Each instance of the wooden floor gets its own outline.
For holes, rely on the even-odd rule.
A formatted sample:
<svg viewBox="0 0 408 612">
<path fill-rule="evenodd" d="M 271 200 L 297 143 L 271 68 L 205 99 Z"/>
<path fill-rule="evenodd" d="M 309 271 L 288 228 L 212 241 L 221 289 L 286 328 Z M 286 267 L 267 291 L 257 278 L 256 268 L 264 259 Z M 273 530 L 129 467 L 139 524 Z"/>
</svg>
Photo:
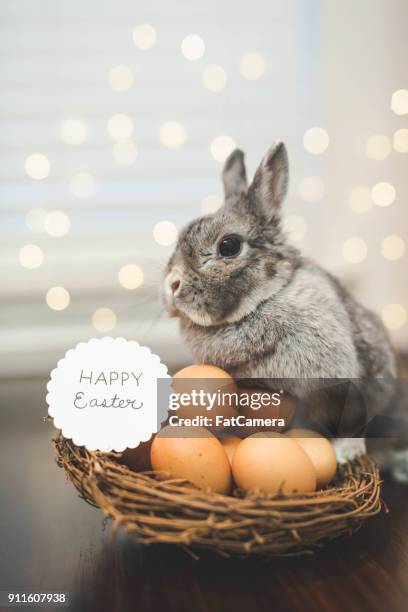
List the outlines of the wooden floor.
<svg viewBox="0 0 408 612">
<path fill-rule="evenodd" d="M 384 485 L 384 497 L 390 512 L 371 519 L 355 536 L 337 541 L 311 557 L 285 559 L 269 562 L 229 560 L 206 554 L 198 561 L 193 561 L 182 551 L 170 547 L 142 548 L 131 543 L 124 535 L 113 541 L 108 526 L 104 525 L 100 512 L 80 500 L 72 485 L 65 483 L 64 474 L 55 464 L 51 447 L 52 425 L 42 423 L 41 417 L 47 413 L 44 400 L 45 381 L 11 381 L 0 385 L 0 489 L 1 503 L 0 526 L 0 591 L 70 592 L 70 605 L 63 609 L 78 612 L 173 611 L 177 612 L 216 611 L 329 611 L 406 612 L 408 597 L 408 489 L 390 482 Z"/>
</svg>

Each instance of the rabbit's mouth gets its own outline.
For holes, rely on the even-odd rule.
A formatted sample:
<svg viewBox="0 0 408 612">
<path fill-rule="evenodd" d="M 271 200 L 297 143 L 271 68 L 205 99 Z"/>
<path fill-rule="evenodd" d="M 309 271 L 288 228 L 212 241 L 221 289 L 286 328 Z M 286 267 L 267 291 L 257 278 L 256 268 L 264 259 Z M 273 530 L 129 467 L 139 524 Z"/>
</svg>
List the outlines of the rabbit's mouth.
<svg viewBox="0 0 408 612">
<path fill-rule="evenodd" d="M 167 294 L 166 290 L 163 288 L 161 292 L 161 298 L 168 315 L 171 317 L 176 317 L 180 316 L 180 311 L 175 305 L 173 296 Z"/>
<path fill-rule="evenodd" d="M 186 283 L 183 279 L 182 272 L 179 268 L 175 267 L 166 275 L 162 287 L 162 300 L 169 316 L 182 318 L 186 317 L 198 325 L 203 326 L 213 326 L 215 322 L 195 292 L 190 293 L 185 287 Z"/>
<path fill-rule="evenodd" d="M 207 327 L 215 325 L 216 323 L 207 312 L 203 311 L 201 308 L 193 307 L 187 304 L 182 304 L 178 306 L 174 305 L 175 304 L 165 302 L 165 306 L 168 313 L 170 317 L 177 317 L 181 319 L 188 319 L 194 323 L 202 327 Z"/>
<path fill-rule="evenodd" d="M 209 314 L 203 308 L 200 304 L 186 303 L 182 300 L 178 300 L 172 296 L 166 296 L 164 292 L 163 297 L 164 304 L 167 312 L 170 317 L 188 318 L 194 323 L 201 326 L 206 327 L 214 325 L 216 323 Z"/>
</svg>

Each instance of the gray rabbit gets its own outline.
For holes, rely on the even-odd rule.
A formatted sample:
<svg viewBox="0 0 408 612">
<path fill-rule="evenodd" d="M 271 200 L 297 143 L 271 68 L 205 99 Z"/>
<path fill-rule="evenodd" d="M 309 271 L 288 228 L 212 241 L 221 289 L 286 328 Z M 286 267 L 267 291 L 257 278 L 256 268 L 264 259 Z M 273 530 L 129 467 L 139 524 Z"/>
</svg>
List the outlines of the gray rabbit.
<svg viewBox="0 0 408 612">
<path fill-rule="evenodd" d="M 373 313 L 357 303 L 339 281 L 313 261 L 305 257 L 286 240 L 281 223 L 281 209 L 288 187 L 288 158 L 284 143 L 277 143 L 266 154 L 248 188 L 243 152 L 234 150 L 225 162 L 223 177 L 225 203 L 216 213 L 198 218 L 183 229 L 174 252 L 168 263 L 163 284 L 163 299 L 169 313 L 180 318 L 182 335 L 198 362 L 214 364 L 229 371 L 235 378 L 260 379 L 268 386 L 277 378 L 282 388 L 300 398 L 310 395 L 322 379 L 383 380 L 370 395 L 382 408 L 390 401 L 394 392 L 393 380 L 396 376 L 396 361 L 389 339 L 380 319 Z"/>
</svg>

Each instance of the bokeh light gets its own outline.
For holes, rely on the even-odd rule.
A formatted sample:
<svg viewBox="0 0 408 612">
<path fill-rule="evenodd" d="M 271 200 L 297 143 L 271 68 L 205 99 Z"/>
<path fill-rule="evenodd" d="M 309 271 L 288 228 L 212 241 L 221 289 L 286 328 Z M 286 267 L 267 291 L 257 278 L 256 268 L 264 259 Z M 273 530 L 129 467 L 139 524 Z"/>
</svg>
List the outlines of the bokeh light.
<svg viewBox="0 0 408 612">
<path fill-rule="evenodd" d="M 111 331 L 115 327 L 117 322 L 117 318 L 115 313 L 112 309 L 104 307 L 100 307 L 94 312 L 92 316 L 92 324 L 95 329 L 101 332 L 106 332 Z"/>
<path fill-rule="evenodd" d="M 369 158 L 373 160 L 383 160 L 390 154 L 391 150 L 391 144 L 390 140 L 386 135 L 382 134 L 375 134 L 368 139 L 366 143 L 366 153 Z"/>
<path fill-rule="evenodd" d="M 96 187 L 95 178 L 89 173 L 85 172 L 81 172 L 74 175 L 71 180 L 70 185 L 71 192 L 77 197 L 81 199 L 86 199 L 92 196 L 95 191 L 95 185 Z"/>
<path fill-rule="evenodd" d="M 50 172 L 51 167 L 49 159 L 44 155 L 39 153 L 35 153 L 28 156 L 25 161 L 25 169 L 28 176 L 33 179 L 38 180 L 42 180 L 48 177 Z"/>
<path fill-rule="evenodd" d="M 154 226 L 153 233 L 154 240 L 161 246 L 170 246 L 176 242 L 178 236 L 178 232 L 175 224 L 166 220 L 164 220 L 159 222 Z"/>
<path fill-rule="evenodd" d="M 126 140 L 130 138 L 134 130 L 134 124 L 132 118 L 128 115 L 122 113 L 118 113 L 111 116 L 108 121 L 107 125 L 107 129 L 109 134 L 113 139 L 122 140 Z"/>
<path fill-rule="evenodd" d="M 59 311 L 67 308 L 70 302 L 70 294 L 66 289 L 62 287 L 57 286 L 49 289 L 46 294 L 46 302 L 49 307 L 53 310 Z"/>
<path fill-rule="evenodd" d="M 153 47 L 156 43 L 157 38 L 155 29 L 149 24 L 142 24 L 135 27 L 133 31 L 133 41 L 136 47 L 142 50 L 147 50 Z"/>
<path fill-rule="evenodd" d="M 126 289 L 132 290 L 137 288 L 142 285 L 144 276 L 143 271 L 138 265 L 132 264 L 126 264 L 120 268 L 118 275 L 118 279 L 120 284 Z"/>
<path fill-rule="evenodd" d="M 329 136 L 326 130 L 320 127 L 316 126 L 311 128 L 306 131 L 303 137 L 303 141 L 304 147 L 309 153 L 316 155 L 324 153 L 327 149 L 330 141 Z"/>
<path fill-rule="evenodd" d="M 319 177 L 313 176 L 309 176 L 302 179 L 299 184 L 299 194 L 302 199 L 306 202 L 311 203 L 315 203 L 320 201 L 324 196 L 325 190 L 324 181 Z"/>
<path fill-rule="evenodd" d="M 124 92 L 130 89 L 134 82 L 134 77 L 132 71 L 128 66 L 122 65 L 118 65 L 111 68 L 109 72 L 109 82 L 111 86 L 115 91 L 120 92 Z"/>
<path fill-rule="evenodd" d="M 215 64 L 206 67 L 202 75 L 202 80 L 204 87 L 210 91 L 214 92 L 218 92 L 225 88 L 227 77 L 225 70 L 220 66 Z"/>
<path fill-rule="evenodd" d="M 212 214 L 218 210 L 222 206 L 223 202 L 223 197 L 216 195 L 208 195 L 202 200 L 201 205 L 201 210 L 203 214 Z"/>
<path fill-rule="evenodd" d="M 186 139 L 186 134 L 185 129 L 183 125 L 177 122 L 173 121 L 168 121 L 160 126 L 159 134 L 160 140 L 162 145 L 168 148 L 177 148 L 183 145 Z"/>
<path fill-rule="evenodd" d="M 407 321 L 407 312 L 405 308 L 400 304 L 394 303 L 385 305 L 382 311 L 382 319 L 385 325 L 388 329 L 393 330 L 399 329 L 405 325 Z"/>
<path fill-rule="evenodd" d="M 293 242 L 297 242 L 301 241 L 305 237 L 307 230 L 307 225 L 305 220 L 302 216 L 298 215 L 289 215 L 283 219 L 283 229 L 287 236 L 289 240 Z"/>
<path fill-rule="evenodd" d="M 69 118 L 61 122 L 60 131 L 61 138 L 65 144 L 72 146 L 78 146 L 84 143 L 88 136 L 88 130 L 87 125 L 83 119 L 77 118 Z"/>
<path fill-rule="evenodd" d="M 381 252 L 384 258 L 391 260 L 397 260 L 401 258 L 405 253 L 406 247 L 404 240 L 398 235 L 390 235 L 385 237 L 382 241 L 381 246 Z"/>
<path fill-rule="evenodd" d="M 70 228 L 70 220 L 67 214 L 59 210 L 55 210 L 48 213 L 44 221 L 44 228 L 47 233 L 51 236 L 55 237 L 59 237 L 63 236 L 67 234 Z"/>
<path fill-rule="evenodd" d="M 398 130 L 394 133 L 393 140 L 393 144 L 394 148 L 397 152 L 406 153 L 408 152 L 408 129 L 403 128 Z"/>
<path fill-rule="evenodd" d="M 22 247 L 19 252 L 19 260 L 21 264 L 24 268 L 30 269 L 34 269 L 39 267 L 43 263 L 44 257 L 43 251 L 38 245 L 32 244 L 27 244 Z"/>
<path fill-rule="evenodd" d="M 243 78 L 250 80 L 257 80 L 263 76 L 265 72 L 266 66 L 265 60 L 263 56 L 259 53 L 254 52 L 250 52 L 243 55 L 240 61 L 240 72 Z"/>
<path fill-rule="evenodd" d="M 357 213 L 363 213 L 372 208 L 373 203 L 372 201 L 370 188 L 366 186 L 360 185 L 353 188 L 349 196 L 349 205 L 352 210 Z"/>
<path fill-rule="evenodd" d="M 367 246 L 364 240 L 360 238 L 356 237 L 351 237 L 345 241 L 342 247 L 342 253 L 345 260 L 353 264 L 362 262 L 366 258 L 368 250 Z"/>
<path fill-rule="evenodd" d="M 408 114 L 408 89 L 401 89 L 396 91 L 392 94 L 391 103 L 391 108 L 394 113 L 398 115 L 403 115 Z"/>
<path fill-rule="evenodd" d="M 113 147 L 113 155 L 114 159 L 117 164 L 127 166 L 132 165 L 135 161 L 138 155 L 138 151 L 136 146 L 134 142 L 130 140 L 116 141 Z"/>
<path fill-rule="evenodd" d="M 203 40 L 199 35 L 195 34 L 190 34 L 184 38 L 181 44 L 181 49 L 183 56 L 187 59 L 191 61 L 195 61 L 201 59 L 205 52 L 205 44 Z"/>
<path fill-rule="evenodd" d="M 385 207 L 389 206 L 394 202 L 396 195 L 396 191 L 393 185 L 387 182 L 379 182 L 373 186 L 371 192 L 371 196 L 373 201 L 377 206 L 381 207 Z"/>
<path fill-rule="evenodd" d="M 210 150 L 213 157 L 217 162 L 223 163 L 236 146 L 235 142 L 230 136 L 221 134 L 213 139 L 210 145 Z"/>
<path fill-rule="evenodd" d="M 25 219 L 27 227 L 34 233 L 40 233 L 44 231 L 44 223 L 48 210 L 41 208 L 36 208 L 29 211 L 26 215 Z"/>
</svg>

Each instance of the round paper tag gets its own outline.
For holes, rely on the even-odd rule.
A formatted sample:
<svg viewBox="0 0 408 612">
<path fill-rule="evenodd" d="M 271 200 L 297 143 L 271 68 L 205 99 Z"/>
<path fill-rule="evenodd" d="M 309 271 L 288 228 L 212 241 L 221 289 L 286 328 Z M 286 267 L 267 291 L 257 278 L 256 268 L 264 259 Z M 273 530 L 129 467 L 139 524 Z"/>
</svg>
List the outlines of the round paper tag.
<svg viewBox="0 0 408 612">
<path fill-rule="evenodd" d="M 105 337 L 78 344 L 75 349 L 69 350 L 51 373 L 46 400 L 49 406 L 48 413 L 54 420 L 54 425 L 61 430 L 64 437 L 72 439 L 75 444 L 93 450 L 122 452 L 128 447 L 133 448 L 143 441 L 149 440 L 167 417 L 167 406 L 164 402 L 158 409 L 158 379 L 169 378 L 167 368 L 149 348 L 140 345 L 136 342 L 118 338 Z"/>
</svg>

